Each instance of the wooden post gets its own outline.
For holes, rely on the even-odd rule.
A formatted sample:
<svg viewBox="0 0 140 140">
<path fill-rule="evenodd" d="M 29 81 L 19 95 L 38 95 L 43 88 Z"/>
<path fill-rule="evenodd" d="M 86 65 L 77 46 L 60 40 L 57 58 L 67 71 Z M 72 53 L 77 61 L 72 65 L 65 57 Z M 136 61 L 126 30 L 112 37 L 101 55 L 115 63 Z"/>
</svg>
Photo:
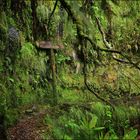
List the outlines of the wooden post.
<svg viewBox="0 0 140 140">
<path fill-rule="evenodd" d="M 56 72 L 55 59 L 54 51 L 55 50 L 51 49 L 51 56 L 49 57 L 51 57 L 50 61 L 51 59 L 51 63 L 52 77 L 52 82 L 53 96 L 53 105 L 56 105 L 58 102 L 57 95 L 58 97 L 56 87 Z"/>
</svg>

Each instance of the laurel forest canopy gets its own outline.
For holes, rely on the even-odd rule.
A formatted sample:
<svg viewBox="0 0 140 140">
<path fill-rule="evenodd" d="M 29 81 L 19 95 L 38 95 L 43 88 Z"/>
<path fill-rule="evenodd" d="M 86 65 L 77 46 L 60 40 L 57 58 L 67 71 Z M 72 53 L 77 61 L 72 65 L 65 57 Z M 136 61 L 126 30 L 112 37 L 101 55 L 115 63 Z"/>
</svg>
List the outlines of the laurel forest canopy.
<svg viewBox="0 0 140 140">
<path fill-rule="evenodd" d="M 0 80 L 0 140 L 17 140 L 27 139 L 31 140 L 35 139 L 39 140 L 44 139 L 77 139 L 81 140 L 106 139 L 140 139 L 140 0 L 48 0 L 0 0 Z"/>
</svg>

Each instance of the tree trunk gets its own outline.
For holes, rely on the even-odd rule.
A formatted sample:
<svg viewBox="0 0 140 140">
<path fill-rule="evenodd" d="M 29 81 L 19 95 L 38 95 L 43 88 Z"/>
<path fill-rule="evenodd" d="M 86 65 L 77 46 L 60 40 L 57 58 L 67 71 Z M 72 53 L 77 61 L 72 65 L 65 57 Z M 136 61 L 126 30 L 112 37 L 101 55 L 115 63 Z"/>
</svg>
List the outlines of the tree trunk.
<svg viewBox="0 0 140 140">
<path fill-rule="evenodd" d="M 37 6 L 37 0 L 31 0 L 31 4 L 32 14 L 32 31 L 34 39 L 35 41 L 37 38 L 37 26 L 38 22 L 36 10 Z"/>
</svg>

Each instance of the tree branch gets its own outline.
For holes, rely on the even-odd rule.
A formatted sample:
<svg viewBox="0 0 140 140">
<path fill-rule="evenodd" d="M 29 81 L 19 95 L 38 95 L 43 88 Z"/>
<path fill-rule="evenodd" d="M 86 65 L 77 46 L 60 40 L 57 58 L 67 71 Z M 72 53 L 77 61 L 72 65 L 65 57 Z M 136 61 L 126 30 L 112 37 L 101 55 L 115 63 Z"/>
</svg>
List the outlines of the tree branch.
<svg viewBox="0 0 140 140">
<path fill-rule="evenodd" d="M 70 5 L 64 0 L 59 0 L 61 4 L 62 4 L 65 9 L 69 14 L 75 24 L 76 24 L 78 37 L 79 37 L 80 43 L 82 47 L 82 49 L 84 56 L 84 66 L 83 70 L 84 74 L 84 81 L 85 85 L 90 92 L 94 94 L 97 98 L 111 106 L 113 109 L 113 110 L 115 109 L 113 105 L 108 101 L 104 99 L 104 98 L 100 96 L 92 90 L 89 86 L 87 82 L 86 66 L 86 52 L 84 50 L 83 42 L 84 40 L 88 40 L 94 49 L 97 50 L 101 48 L 98 48 L 96 44 L 85 34 L 82 32 L 82 29 L 80 23 L 72 11 Z M 107 50 L 102 50 L 105 51 Z M 108 51 L 110 51 L 109 49 Z"/>
<path fill-rule="evenodd" d="M 99 93 L 98 95 L 94 90 L 92 90 L 88 84 L 87 77 L 87 71 L 86 73 L 87 69 L 86 71 L 87 66 L 86 61 L 86 53 L 84 48 L 81 50 L 83 50 L 84 62 L 83 72 L 84 74 L 84 83 L 89 91 L 92 93 L 99 99 L 112 107 L 113 110 L 115 110 L 115 109 L 114 105 L 110 102 L 108 101 L 104 98 L 100 96 L 99 97 Z M 84 46 L 83 45 L 83 47 L 84 47 Z"/>
<path fill-rule="evenodd" d="M 109 44 L 106 40 L 105 34 L 100 23 L 99 19 L 95 16 L 95 19 L 98 26 L 98 28 L 102 36 L 103 42 L 105 44 L 106 48 L 111 49 L 111 47 L 112 49 L 111 44 Z"/>
<path fill-rule="evenodd" d="M 128 60 L 129 61 L 124 61 L 126 60 L 116 58 L 115 55 L 112 54 L 113 59 L 119 62 L 126 64 L 131 64 L 132 65 L 139 70 L 140 70 L 140 67 L 137 65 L 138 64 L 134 62 L 130 59 L 132 58 L 129 58 L 126 54 L 125 56 L 122 52 L 116 51 L 115 53 L 119 54 L 124 58 Z M 109 44 L 106 40 L 105 34 L 101 26 L 99 19 L 95 16 L 96 22 L 98 26 L 98 28 L 102 36 L 103 42 L 105 46 L 107 49 L 112 48 L 114 47 L 111 47 L 111 43 Z M 114 53 L 113 51 L 112 53 Z"/>
</svg>

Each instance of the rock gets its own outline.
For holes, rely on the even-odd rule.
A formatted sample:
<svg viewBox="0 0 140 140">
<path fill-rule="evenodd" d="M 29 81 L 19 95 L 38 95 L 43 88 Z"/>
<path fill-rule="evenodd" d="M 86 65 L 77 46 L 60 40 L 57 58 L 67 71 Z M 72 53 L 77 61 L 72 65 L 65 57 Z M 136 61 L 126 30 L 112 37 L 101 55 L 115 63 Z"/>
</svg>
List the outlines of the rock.
<svg viewBox="0 0 140 140">
<path fill-rule="evenodd" d="M 25 114 L 28 115 L 29 115 L 33 114 L 33 110 L 31 109 L 27 109 L 29 110 L 25 110 Z"/>
</svg>

